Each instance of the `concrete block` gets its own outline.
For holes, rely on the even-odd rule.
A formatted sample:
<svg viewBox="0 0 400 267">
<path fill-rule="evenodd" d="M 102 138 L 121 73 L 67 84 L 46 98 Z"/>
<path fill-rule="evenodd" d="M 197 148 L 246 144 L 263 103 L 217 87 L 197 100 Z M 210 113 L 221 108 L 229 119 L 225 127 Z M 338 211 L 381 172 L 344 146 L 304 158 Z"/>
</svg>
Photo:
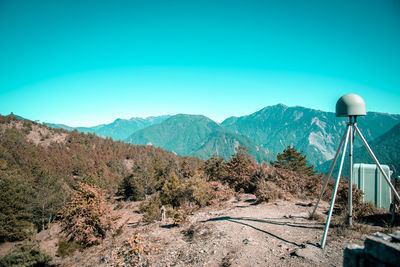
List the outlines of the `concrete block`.
<svg viewBox="0 0 400 267">
<path fill-rule="evenodd" d="M 364 243 L 365 248 L 364 253 L 371 256 L 379 262 L 383 262 L 390 266 L 390 265 L 395 266 L 400 266 L 400 243 L 395 243 L 384 240 L 380 238 L 371 236 L 372 237 L 367 237 Z"/>
<path fill-rule="evenodd" d="M 360 263 L 360 261 L 363 256 L 363 251 L 364 247 L 356 245 L 349 245 L 344 249 L 343 267 L 356 267 L 361 266 Z"/>
</svg>

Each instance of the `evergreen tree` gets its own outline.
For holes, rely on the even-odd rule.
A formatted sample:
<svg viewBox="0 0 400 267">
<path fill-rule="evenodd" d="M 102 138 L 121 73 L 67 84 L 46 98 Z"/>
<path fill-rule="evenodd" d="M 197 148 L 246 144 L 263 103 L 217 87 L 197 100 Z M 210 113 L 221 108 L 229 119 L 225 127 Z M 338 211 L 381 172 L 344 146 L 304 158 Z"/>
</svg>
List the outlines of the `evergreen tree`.
<svg viewBox="0 0 400 267">
<path fill-rule="evenodd" d="M 5 173 L 0 172 L 0 187 L 2 191 L 0 195 L 0 242 L 22 240 L 28 237 L 33 228 L 32 222 L 31 197 L 32 193 L 30 189 L 28 179 L 18 174 L 9 175 Z"/>
<path fill-rule="evenodd" d="M 257 168 L 257 163 L 253 160 L 248 152 L 248 148 L 243 146 L 239 146 L 236 151 L 235 156 L 229 160 L 226 164 L 227 171 L 227 175 L 225 179 L 230 185 L 233 188 L 237 191 L 243 191 L 247 193 L 252 193 L 255 189 L 254 176 L 256 172 Z"/>
<path fill-rule="evenodd" d="M 204 172 L 206 173 L 210 180 L 215 181 L 222 181 L 227 175 L 227 171 L 225 162 L 223 157 L 219 157 L 217 156 L 219 155 L 215 154 L 205 162 L 203 168 Z"/>
<path fill-rule="evenodd" d="M 316 172 L 313 165 L 307 166 L 307 162 L 306 157 L 305 155 L 302 155 L 302 153 L 296 150 L 295 147 L 291 147 L 290 145 L 285 149 L 284 149 L 283 153 L 278 153 L 277 156 L 277 161 L 272 161 L 270 162 L 273 167 L 282 168 L 294 171 L 298 173 L 303 174 L 310 176 L 313 176 Z"/>
<path fill-rule="evenodd" d="M 71 201 L 65 206 L 61 215 L 61 220 L 62 232 L 64 232 L 69 241 L 74 241 L 85 247 L 97 244 L 105 237 L 107 231 L 112 229 L 113 223 L 113 219 L 110 215 L 111 207 L 107 204 L 104 191 L 79 182 L 79 187 L 77 191 L 75 191 Z"/>
</svg>

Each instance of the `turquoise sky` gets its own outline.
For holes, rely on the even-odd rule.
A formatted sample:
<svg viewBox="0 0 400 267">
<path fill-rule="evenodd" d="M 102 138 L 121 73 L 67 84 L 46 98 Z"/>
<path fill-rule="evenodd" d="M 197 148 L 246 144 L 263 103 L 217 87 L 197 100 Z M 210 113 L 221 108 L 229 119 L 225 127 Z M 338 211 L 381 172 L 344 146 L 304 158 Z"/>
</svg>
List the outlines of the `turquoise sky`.
<svg viewBox="0 0 400 267">
<path fill-rule="evenodd" d="M 40 1 L 0 0 L 0 114 L 14 113 L 33 120 L 62 123 L 73 126 L 91 126 L 112 121 L 117 118 L 144 117 L 154 115 L 185 113 L 205 115 L 219 122 L 231 115 L 237 116 L 250 114 L 266 106 L 281 103 L 291 106 L 299 105 L 333 112 L 337 98 L 347 93 L 357 93 L 365 99 L 368 110 L 400 114 L 400 1 L 377 0 L 373 1 L 242 1 L 150 0 L 132 1 L 72 0 Z"/>
</svg>

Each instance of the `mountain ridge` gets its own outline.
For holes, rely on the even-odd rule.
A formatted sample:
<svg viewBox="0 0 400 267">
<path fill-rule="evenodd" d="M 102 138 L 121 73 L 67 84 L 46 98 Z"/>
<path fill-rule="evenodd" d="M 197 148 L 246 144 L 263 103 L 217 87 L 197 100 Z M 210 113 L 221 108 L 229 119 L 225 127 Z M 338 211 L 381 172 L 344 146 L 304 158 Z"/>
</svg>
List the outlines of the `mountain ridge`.
<svg viewBox="0 0 400 267">
<path fill-rule="evenodd" d="M 200 115 L 181 114 L 155 117 L 161 119 L 149 121 L 147 125 L 137 127 L 128 135 L 126 130 L 125 136 L 118 136 L 121 140 L 134 144 L 151 145 L 158 146 L 181 155 L 196 155 L 202 158 L 207 158 L 214 154 L 219 154 L 226 159 L 230 157 L 229 153 L 234 153 L 235 140 L 243 145 L 250 146 L 249 150 L 258 161 L 274 159 L 276 154 L 282 152 L 289 144 L 306 154 L 309 164 L 319 166 L 333 158 L 347 123 L 346 118 L 336 118 L 335 113 L 298 106 L 291 107 L 281 104 L 265 107 L 251 114 L 237 117 L 229 117 L 220 123 L 214 121 L 206 116 Z M 400 115 L 377 112 L 368 112 L 366 116 L 358 118 L 358 124 L 368 142 L 382 135 L 400 121 Z M 117 124 L 122 124 L 128 120 L 117 119 L 112 123 L 113 127 L 107 131 L 115 136 L 118 129 Z M 106 136 L 101 132 L 105 125 L 91 127 L 92 131 L 101 136 Z M 190 116 L 193 120 L 191 126 L 185 124 Z M 131 117 L 131 121 L 138 122 L 141 118 Z M 89 129 L 81 127 L 76 129 L 84 132 Z M 360 141 L 356 141 L 355 146 L 361 145 Z M 175 122 L 169 121 L 172 117 Z M 224 151 L 221 155 L 220 151 Z"/>
</svg>

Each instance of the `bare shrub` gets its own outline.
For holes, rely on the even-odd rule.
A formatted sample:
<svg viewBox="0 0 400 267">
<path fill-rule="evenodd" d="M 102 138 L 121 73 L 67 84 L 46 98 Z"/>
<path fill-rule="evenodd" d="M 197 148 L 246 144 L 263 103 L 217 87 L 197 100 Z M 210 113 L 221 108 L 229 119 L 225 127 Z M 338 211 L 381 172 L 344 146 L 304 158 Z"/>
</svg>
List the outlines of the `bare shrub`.
<svg viewBox="0 0 400 267">
<path fill-rule="evenodd" d="M 290 198 L 292 196 L 301 198 L 316 197 L 319 193 L 322 187 L 322 184 L 324 180 L 323 175 L 319 175 L 309 176 L 285 169 L 270 167 L 265 170 L 265 180 L 270 181 L 276 184 L 281 189 L 285 196 Z"/>
<path fill-rule="evenodd" d="M 140 234 L 136 233 L 120 247 L 112 251 L 111 255 L 110 266 L 132 266 L 141 267 L 150 266 L 150 262 L 152 254 L 158 251 L 154 245 L 154 244 L 147 240 Z"/>
<path fill-rule="evenodd" d="M 363 191 L 358 189 L 353 184 L 352 191 L 352 207 L 353 209 L 352 214 L 354 219 L 360 219 L 367 216 L 375 214 L 381 212 L 373 204 L 363 201 Z M 342 185 L 338 188 L 337 199 L 337 204 L 339 213 L 348 214 L 348 184 L 340 184 Z"/>
<path fill-rule="evenodd" d="M 283 195 L 281 189 L 275 184 L 273 182 L 262 180 L 261 182 L 257 184 L 257 187 L 255 193 L 256 199 L 258 203 L 265 202 L 272 202 L 278 199 L 282 198 Z"/>
</svg>

